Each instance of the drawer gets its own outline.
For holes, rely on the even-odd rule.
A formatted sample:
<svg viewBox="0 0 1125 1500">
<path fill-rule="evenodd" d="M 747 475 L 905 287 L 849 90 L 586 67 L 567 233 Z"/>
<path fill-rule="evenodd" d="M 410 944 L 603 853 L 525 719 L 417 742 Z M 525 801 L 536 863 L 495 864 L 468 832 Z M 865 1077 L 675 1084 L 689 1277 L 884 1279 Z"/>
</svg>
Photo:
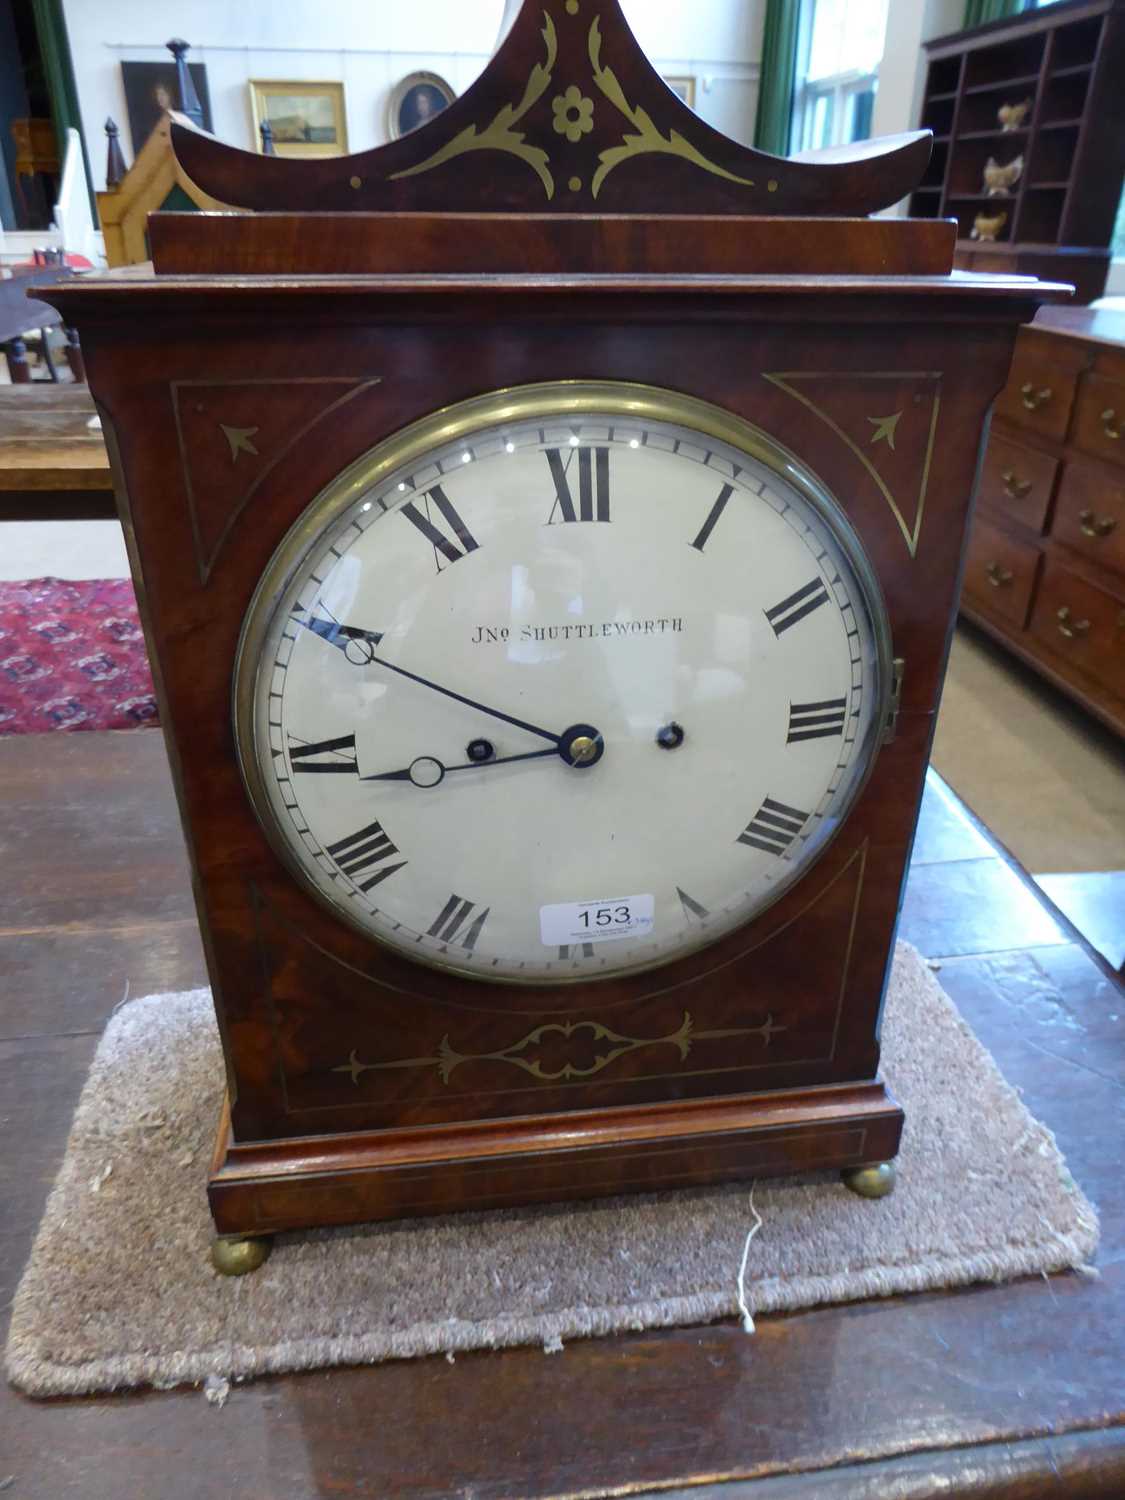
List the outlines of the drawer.
<svg viewBox="0 0 1125 1500">
<path fill-rule="evenodd" d="M 1125 473 L 1071 461 L 1063 471 L 1051 532 L 1053 538 L 1119 575 L 1125 584 Z"/>
<path fill-rule="evenodd" d="M 1043 530 L 1058 468 L 1058 459 L 996 436 L 989 439 L 981 474 L 979 496 L 981 501 L 1037 531 Z"/>
<path fill-rule="evenodd" d="M 1120 596 L 1090 583 L 1051 558 L 1046 558 L 1029 628 L 1031 633 L 1057 657 L 1069 661 L 1074 667 L 1118 696 L 1125 697 L 1125 589 Z"/>
<path fill-rule="evenodd" d="M 979 516 L 972 526 L 963 588 L 967 597 L 991 613 L 1002 617 L 1020 629 L 1025 625 L 1041 553 L 1033 543 L 1012 537 Z"/>
<path fill-rule="evenodd" d="M 1052 359 L 1039 342 L 1029 343 L 1021 338 L 1018 342 L 1008 381 L 996 404 L 996 414 L 1013 423 L 1046 439 L 1062 441 L 1067 431 L 1078 378 L 1072 359 Z"/>
<path fill-rule="evenodd" d="M 1089 372 L 1079 382 L 1072 442 L 1084 451 L 1119 465 L 1125 465 L 1125 382 Z"/>
</svg>

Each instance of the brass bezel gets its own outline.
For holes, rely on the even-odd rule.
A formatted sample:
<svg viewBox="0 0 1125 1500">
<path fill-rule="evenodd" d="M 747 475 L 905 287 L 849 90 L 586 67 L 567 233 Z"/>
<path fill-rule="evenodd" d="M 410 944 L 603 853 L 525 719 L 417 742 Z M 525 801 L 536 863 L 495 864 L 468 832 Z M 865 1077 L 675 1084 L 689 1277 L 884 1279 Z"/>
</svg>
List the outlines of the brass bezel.
<svg viewBox="0 0 1125 1500">
<path fill-rule="evenodd" d="M 256 587 L 240 632 L 233 672 L 233 728 L 239 767 L 252 807 L 272 849 L 302 888 L 327 910 L 374 943 L 406 961 L 485 984 L 551 988 L 617 981 L 675 962 L 731 936 L 738 926 L 643 965 L 602 976 L 536 977 L 534 981 L 461 968 L 424 953 L 411 954 L 384 941 L 345 904 L 336 902 L 307 876 L 277 820 L 258 765 L 254 745 L 256 689 L 262 649 L 276 609 L 303 560 L 319 538 L 364 494 L 398 469 L 482 429 L 539 418 L 556 419 L 588 413 L 674 424 L 729 444 L 764 464 L 797 490 L 828 527 L 856 576 L 870 622 L 876 657 L 876 709 L 860 752 L 866 761 L 839 813 L 837 825 L 795 881 L 782 885 L 743 925 L 750 925 L 809 874 L 838 835 L 872 773 L 891 706 L 894 652 L 882 588 L 855 529 L 827 487 L 797 456 L 756 425 L 709 402 L 671 390 L 633 382 L 568 380 L 501 389 L 445 407 L 390 435 L 352 463 L 313 498 L 279 544 Z"/>
</svg>

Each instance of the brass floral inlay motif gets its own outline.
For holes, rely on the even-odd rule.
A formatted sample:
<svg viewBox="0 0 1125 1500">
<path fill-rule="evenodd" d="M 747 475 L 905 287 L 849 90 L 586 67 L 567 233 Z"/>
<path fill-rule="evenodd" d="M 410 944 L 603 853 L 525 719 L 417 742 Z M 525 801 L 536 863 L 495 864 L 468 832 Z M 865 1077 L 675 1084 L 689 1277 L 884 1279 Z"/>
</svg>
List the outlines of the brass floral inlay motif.
<svg viewBox="0 0 1125 1500">
<path fill-rule="evenodd" d="M 600 164 L 591 184 L 591 194 L 596 199 L 606 178 L 618 165 L 631 158 L 654 153 L 669 154 L 689 161 L 711 174 L 748 187 L 756 185 L 752 180 L 739 177 L 711 161 L 677 131 L 671 129 L 666 137 L 662 135 L 649 115 L 643 108 L 630 105 L 614 72 L 601 64 L 601 47 L 600 18 L 595 18 L 591 26 L 588 39 L 590 60 L 596 85 L 633 126 L 636 133 L 625 135 L 620 145 L 601 152 L 598 159 Z"/>
<path fill-rule="evenodd" d="M 547 151 L 528 143 L 524 134 L 513 129 L 550 87 L 557 54 L 557 33 L 550 15 L 544 11 L 543 36 L 546 54 L 545 61 L 532 68 L 519 104 L 505 105 L 482 131 L 474 124 L 467 127 L 423 161 L 392 175 L 392 180 L 410 177 L 430 170 L 462 154 L 482 150 L 498 150 L 518 157 L 532 167 L 542 183 L 548 200 L 553 199 L 555 188 Z"/>
<path fill-rule="evenodd" d="M 349 1074 L 354 1086 L 366 1072 L 436 1067 L 442 1082 L 448 1084 L 457 1068 L 468 1062 L 500 1062 L 513 1065 L 544 1083 L 591 1077 L 625 1055 L 650 1047 L 671 1046 L 678 1051 L 681 1062 L 686 1061 L 694 1042 L 756 1036 L 768 1048 L 774 1035 L 788 1028 L 774 1023 L 772 1013 L 757 1027 L 695 1031 L 690 1013 L 686 1013 L 677 1031 L 655 1038 L 628 1037 L 599 1022 L 591 1020 L 544 1023 L 504 1049 L 482 1054 L 459 1052 L 445 1035 L 434 1056 L 410 1058 L 377 1063 L 361 1063 L 354 1048 L 347 1063 L 332 1068 L 333 1072 Z M 567 1041 L 584 1032 L 597 1051 L 593 1062 L 585 1065 L 570 1061 L 549 1072 L 541 1056 L 534 1055 L 547 1037 L 560 1037 Z"/>
<path fill-rule="evenodd" d="M 552 102 L 554 131 L 563 135 L 573 144 L 578 143 L 583 135 L 593 130 L 594 101 L 583 95 L 579 87 L 571 84 L 562 95 L 556 96 Z"/>
<path fill-rule="evenodd" d="M 549 11 L 543 11 L 544 59 L 531 70 L 519 103 L 504 105 L 487 125 L 470 124 L 425 159 L 390 176 L 393 181 L 425 173 L 465 153 L 486 150 L 501 151 L 525 161 L 539 177 L 548 201 L 556 196 L 551 154 L 544 146 L 531 144 L 525 132 L 515 129 L 550 88 L 558 55 L 557 31 Z M 680 158 L 711 174 L 742 186 L 755 187 L 755 183 L 718 165 L 674 128 L 663 134 L 643 106 L 630 104 L 613 69 L 602 64 L 600 17 L 595 17 L 588 32 L 587 47 L 594 85 L 631 126 L 619 144 L 601 151 L 588 189 L 596 200 L 607 177 L 623 162 L 646 155 L 663 154 Z M 576 146 L 594 130 L 595 101 L 575 82 L 551 99 L 553 132 Z M 567 13 L 577 15 L 578 5 L 566 5 Z M 771 180 L 768 190 L 775 191 L 777 184 Z"/>
</svg>

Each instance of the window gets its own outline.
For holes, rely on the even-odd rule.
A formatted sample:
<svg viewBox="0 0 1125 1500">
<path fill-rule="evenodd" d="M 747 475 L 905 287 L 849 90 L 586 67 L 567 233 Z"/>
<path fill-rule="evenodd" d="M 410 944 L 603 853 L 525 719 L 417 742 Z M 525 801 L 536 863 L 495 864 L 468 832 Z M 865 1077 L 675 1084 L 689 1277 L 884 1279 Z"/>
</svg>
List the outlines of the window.
<svg viewBox="0 0 1125 1500">
<path fill-rule="evenodd" d="M 791 150 L 808 150 L 860 140 L 870 135 L 879 64 L 883 55 L 889 0 L 803 0 L 798 48 L 798 63 L 791 142 Z"/>
</svg>

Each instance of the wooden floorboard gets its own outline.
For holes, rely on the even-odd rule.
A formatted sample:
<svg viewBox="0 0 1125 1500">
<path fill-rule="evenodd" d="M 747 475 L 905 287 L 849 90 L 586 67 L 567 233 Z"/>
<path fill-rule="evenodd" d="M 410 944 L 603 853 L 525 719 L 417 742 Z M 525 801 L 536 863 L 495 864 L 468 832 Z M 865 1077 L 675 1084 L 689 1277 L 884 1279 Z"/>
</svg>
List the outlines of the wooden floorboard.
<svg viewBox="0 0 1125 1500">
<path fill-rule="evenodd" d="M 766 1500 L 972 1495 L 974 1499 L 1125 1495 L 1125 1199 L 1119 1162 L 1125 1111 L 1122 990 L 949 795 L 928 794 L 904 914 L 904 934 L 942 962 L 941 979 L 1029 1105 L 1056 1133 L 1077 1178 L 1100 1207 L 1105 1228 L 1099 1280 L 1070 1275 L 763 1317 L 751 1339 L 734 1322 L 571 1343 L 560 1356 L 530 1348 L 271 1378 L 236 1388 L 221 1411 L 193 1390 L 45 1403 L 0 1391 L 0 1483 L 4 1500 L 111 1500 L 236 1495 L 242 1500 L 330 1497 L 526 1499 L 665 1489 L 737 1500 L 752 1493 Z M 0 899 L 0 970 L 10 976 L 0 1010 L 0 1324 L 32 1239 L 101 1026 L 122 996 L 205 981 L 159 733 L 0 740 L 0 846 L 7 881 Z"/>
</svg>

